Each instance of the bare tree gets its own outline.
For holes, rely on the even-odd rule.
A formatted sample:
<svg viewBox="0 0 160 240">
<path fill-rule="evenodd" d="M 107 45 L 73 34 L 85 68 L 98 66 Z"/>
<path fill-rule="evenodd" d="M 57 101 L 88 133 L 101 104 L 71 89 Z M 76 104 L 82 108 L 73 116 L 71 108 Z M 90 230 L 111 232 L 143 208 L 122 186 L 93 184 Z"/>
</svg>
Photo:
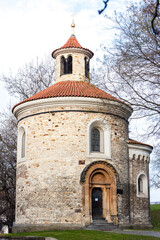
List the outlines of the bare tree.
<svg viewBox="0 0 160 240">
<path fill-rule="evenodd" d="M 150 24 L 151 22 L 151 26 L 154 34 L 156 35 L 160 34 L 160 27 L 158 23 L 157 24 L 158 19 L 160 16 L 160 1 L 158 0 L 154 1 L 156 2 L 151 1 L 153 2 L 151 3 L 155 5 L 153 9 L 151 10 L 153 10 L 152 14 L 153 12 L 152 16 L 153 15 Z M 108 5 L 109 0 L 105 0 L 105 1 L 103 0 L 104 5 L 103 9 L 99 10 L 98 11 L 99 14 L 102 14 L 107 7 Z"/>
<path fill-rule="evenodd" d="M 55 66 L 55 62 L 50 58 L 52 57 L 46 57 L 45 60 L 44 60 L 39 61 L 38 58 L 36 62 L 32 61 L 27 64 L 23 67 L 19 69 L 17 73 L 14 75 L 11 73 L 7 76 L 3 74 L 3 75 L 0 76 L 0 80 L 3 81 L 8 92 L 11 96 L 14 96 L 21 100 L 23 100 L 52 85 L 54 80 Z"/>
<path fill-rule="evenodd" d="M 99 69 L 96 69 L 92 74 L 94 82 L 99 85 L 113 95 L 126 102 L 132 106 L 134 110 L 133 118 L 143 118 L 146 120 L 148 127 L 146 136 L 156 143 L 157 150 L 160 144 L 159 144 L 158 140 L 160 136 L 160 35 L 154 34 L 150 23 L 153 16 L 155 5 L 152 0 L 147 1 L 143 0 L 143 4 L 139 5 L 133 4 L 127 7 L 126 13 L 115 14 L 111 20 L 115 27 L 116 33 L 112 48 L 107 46 L 103 46 L 104 55 L 102 60 L 99 60 Z M 160 159 L 156 158 L 157 165 L 160 166 Z M 160 179 L 159 184 L 160 186 Z"/>
<path fill-rule="evenodd" d="M 16 161 L 17 129 L 17 123 L 15 118 L 11 112 L 11 106 L 8 113 L 0 113 L 0 226 L 7 224 L 11 232 L 11 229 L 14 221 L 15 207 L 15 187 L 16 165 Z M 27 98 L 48 87 L 53 84 L 55 64 L 54 65 L 53 59 L 51 62 L 51 57 L 41 61 L 37 60 L 36 62 L 31 62 L 20 69 L 18 71 L 14 76 L 11 73 L 9 76 L 3 75 L 0 78 L 5 84 L 6 88 L 11 96 L 15 96 L 20 100 Z"/>
<path fill-rule="evenodd" d="M 8 225 L 10 231 L 12 226 L 14 220 L 15 208 L 15 183 L 16 173 L 15 175 L 16 169 L 16 137 L 17 133 L 16 124 L 16 120 L 12 114 L 11 113 L 5 113 L 1 114 L 0 123 L 0 219 L 1 225 Z"/>
</svg>

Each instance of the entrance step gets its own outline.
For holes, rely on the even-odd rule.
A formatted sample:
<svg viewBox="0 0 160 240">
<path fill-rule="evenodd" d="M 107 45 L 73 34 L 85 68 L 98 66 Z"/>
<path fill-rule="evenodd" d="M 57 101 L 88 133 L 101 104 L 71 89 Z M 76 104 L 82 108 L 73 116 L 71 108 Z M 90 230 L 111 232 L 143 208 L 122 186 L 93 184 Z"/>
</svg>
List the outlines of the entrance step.
<svg viewBox="0 0 160 240">
<path fill-rule="evenodd" d="M 109 223 L 104 219 L 94 219 L 92 223 L 88 226 L 85 228 L 88 230 L 95 230 L 108 231 L 112 231 L 113 229 L 117 229 L 117 225 L 116 227 L 113 223 Z"/>
</svg>

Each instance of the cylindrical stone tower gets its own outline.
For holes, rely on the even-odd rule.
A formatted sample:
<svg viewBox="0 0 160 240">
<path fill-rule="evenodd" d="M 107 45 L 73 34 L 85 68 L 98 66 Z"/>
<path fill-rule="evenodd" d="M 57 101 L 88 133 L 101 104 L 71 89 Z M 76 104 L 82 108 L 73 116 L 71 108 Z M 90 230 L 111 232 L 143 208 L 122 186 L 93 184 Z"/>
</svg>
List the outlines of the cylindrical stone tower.
<svg viewBox="0 0 160 240">
<path fill-rule="evenodd" d="M 16 219 L 14 231 L 40 230 L 68 228 L 81 228 L 92 223 L 94 218 L 102 218 L 111 223 L 117 225 L 130 226 L 130 220 L 129 161 L 128 144 L 128 119 L 132 112 L 131 107 L 89 83 L 89 63 L 93 53 L 89 50 L 81 46 L 73 34 L 64 46 L 54 51 L 52 55 L 56 60 L 56 83 L 50 87 L 14 106 L 13 111 L 18 120 L 17 178 L 16 193 Z"/>
</svg>

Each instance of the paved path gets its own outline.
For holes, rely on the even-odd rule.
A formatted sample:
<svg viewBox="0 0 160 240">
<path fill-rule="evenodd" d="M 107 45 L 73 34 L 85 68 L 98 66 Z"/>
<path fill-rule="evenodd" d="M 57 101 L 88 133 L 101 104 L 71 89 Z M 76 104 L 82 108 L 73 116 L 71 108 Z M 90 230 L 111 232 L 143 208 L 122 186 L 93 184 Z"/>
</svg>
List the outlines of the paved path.
<svg viewBox="0 0 160 240">
<path fill-rule="evenodd" d="M 136 235 L 151 236 L 160 238 L 160 232 L 152 231 L 147 231 L 137 230 L 139 231 L 133 230 L 124 230 L 117 229 L 110 231 L 114 233 L 129 234 Z"/>
</svg>

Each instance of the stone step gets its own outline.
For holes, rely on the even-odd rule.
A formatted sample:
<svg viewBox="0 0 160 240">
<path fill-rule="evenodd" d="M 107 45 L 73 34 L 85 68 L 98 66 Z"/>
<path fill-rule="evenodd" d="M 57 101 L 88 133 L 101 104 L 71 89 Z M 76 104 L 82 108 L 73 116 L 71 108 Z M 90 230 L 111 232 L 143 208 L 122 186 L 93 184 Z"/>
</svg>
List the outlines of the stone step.
<svg viewBox="0 0 160 240">
<path fill-rule="evenodd" d="M 104 219 L 93 219 L 93 222 L 103 222 L 101 223 L 108 222 Z"/>
<path fill-rule="evenodd" d="M 108 231 L 112 231 L 113 229 L 117 229 L 117 225 L 116 227 L 113 223 L 108 223 L 106 220 L 102 219 L 95 220 L 95 218 L 92 223 L 88 226 L 87 225 L 86 229 L 91 230 L 97 230 Z"/>
<path fill-rule="evenodd" d="M 107 231 L 111 231 L 115 229 L 117 229 L 117 227 L 115 226 L 95 226 L 91 225 L 87 227 L 86 226 L 86 230 L 96 230 Z"/>
<path fill-rule="evenodd" d="M 92 223 L 93 226 L 106 226 L 110 227 L 115 226 L 114 224 L 110 223 L 103 223 L 105 224 L 99 223 Z"/>
<path fill-rule="evenodd" d="M 109 223 L 105 220 L 102 221 L 101 219 L 100 221 L 98 220 L 99 221 L 95 220 L 97 221 L 93 220 L 92 224 L 99 225 L 108 224 L 109 225 L 113 225 L 113 223 Z"/>
</svg>

